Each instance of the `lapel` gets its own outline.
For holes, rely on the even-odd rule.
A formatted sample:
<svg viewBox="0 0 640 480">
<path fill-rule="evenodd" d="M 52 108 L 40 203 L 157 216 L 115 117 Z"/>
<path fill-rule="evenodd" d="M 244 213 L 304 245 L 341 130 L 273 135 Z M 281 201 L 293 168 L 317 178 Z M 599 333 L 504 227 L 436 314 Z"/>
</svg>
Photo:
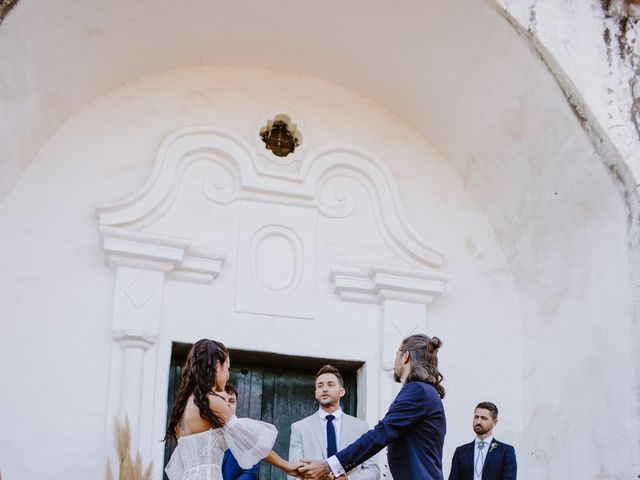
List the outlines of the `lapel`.
<svg viewBox="0 0 640 480">
<path fill-rule="evenodd" d="M 497 456 L 498 458 L 498 452 L 500 448 L 500 443 L 494 438 L 488 448 L 483 467 L 483 473 L 487 471 L 488 465 L 492 463 Z M 496 447 L 492 448 L 495 443 Z"/>
<path fill-rule="evenodd" d="M 352 429 L 351 417 L 343 412 L 341 420 L 340 434 L 340 438 L 338 446 L 338 451 L 342 450 L 352 442 L 347 439 L 351 439 L 351 433 Z"/>
<path fill-rule="evenodd" d="M 465 462 L 467 466 L 469 473 L 470 471 L 473 479 L 474 472 L 474 456 L 475 440 L 470 443 L 466 445 L 466 448 L 464 452 Z"/>
<path fill-rule="evenodd" d="M 322 430 L 322 422 L 319 415 L 315 413 L 311 423 L 311 429 L 319 447 L 319 449 L 322 454 L 322 458 L 325 459 L 327 458 L 327 447 L 326 443 L 325 436 Z"/>
</svg>

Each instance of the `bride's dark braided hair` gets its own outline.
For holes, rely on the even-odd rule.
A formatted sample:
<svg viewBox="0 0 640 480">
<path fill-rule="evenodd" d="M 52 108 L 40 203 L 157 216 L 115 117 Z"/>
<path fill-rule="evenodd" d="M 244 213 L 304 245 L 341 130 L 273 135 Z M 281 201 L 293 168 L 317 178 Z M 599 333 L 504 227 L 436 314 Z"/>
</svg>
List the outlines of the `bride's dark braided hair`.
<svg viewBox="0 0 640 480">
<path fill-rule="evenodd" d="M 213 340 L 203 339 L 196 342 L 189 352 L 183 372 L 181 384 L 173 404 L 164 441 L 176 441 L 176 429 L 184 413 L 189 398 L 193 393 L 195 405 L 198 407 L 201 417 L 215 428 L 223 426 L 224 422 L 220 419 L 210 410 L 209 405 L 208 395 L 212 393 L 216 380 L 216 368 L 217 362 L 224 363 L 228 356 L 228 349 L 221 343 Z"/>
</svg>

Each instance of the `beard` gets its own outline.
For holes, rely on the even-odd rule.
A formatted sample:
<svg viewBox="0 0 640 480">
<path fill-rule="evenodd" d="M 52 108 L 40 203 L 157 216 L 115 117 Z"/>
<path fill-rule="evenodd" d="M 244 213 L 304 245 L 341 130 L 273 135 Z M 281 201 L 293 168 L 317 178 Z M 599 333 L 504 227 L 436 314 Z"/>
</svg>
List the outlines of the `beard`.
<svg viewBox="0 0 640 480">
<path fill-rule="evenodd" d="M 393 380 L 397 383 L 401 383 L 401 379 L 397 372 L 394 371 L 393 378 Z"/>
<path fill-rule="evenodd" d="M 334 399 L 334 398 L 329 397 L 327 398 L 318 400 L 319 404 L 323 407 L 327 408 L 328 407 L 332 407 L 339 404 L 339 397 L 338 399 Z"/>
<path fill-rule="evenodd" d="M 489 430 L 489 428 L 485 428 L 481 426 L 483 425 L 474 425 L 474 432 L 479 435 L 482 435 L 488 432 Z"/>
</svg>

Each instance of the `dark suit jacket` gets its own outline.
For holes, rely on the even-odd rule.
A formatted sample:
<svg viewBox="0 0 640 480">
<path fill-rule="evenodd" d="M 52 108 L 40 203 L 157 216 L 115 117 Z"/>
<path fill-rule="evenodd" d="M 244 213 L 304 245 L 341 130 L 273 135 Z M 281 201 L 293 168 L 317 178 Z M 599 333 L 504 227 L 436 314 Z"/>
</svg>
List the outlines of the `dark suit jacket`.
<svg viewBox="0 0 640 480">
<path fill-rule="evenodd" d="M 347 472 L 374 455 L 388 445 L 388 462 L 393 478 L 400 480 L 443 480 L 442 467 L 442 451 L 446 429 L 445 414 L 441 399 L 433 386 L 422 382 L 411 382 L 404 385 L 382 420 L 374 427 L 350 445 L 335 455 Z"/>
<path fill-rule="evenodd" d="M 259 473 L 259 464 L 254 465 L 251 469 L 242 469 L 233 455 L 230 450 L 227 449 L 224 453 L 222 465 L 222 475 L 224 480 L 257 480 Z"/>
<path fill-rule="evenodd" d="M 482 480 L 516 480 L 517 474 L 517 467 L 514 447 L 498 441 L 494 438 L 487 452 L 483 469 Z M 470 443 L 456 448 L 452 461 L 451 471 L 449 476 L 449 480 L 474 480 L 474 448 L 475 440 Z M 498 446 L 493 447 L 494 443 Z"/>
</svg>

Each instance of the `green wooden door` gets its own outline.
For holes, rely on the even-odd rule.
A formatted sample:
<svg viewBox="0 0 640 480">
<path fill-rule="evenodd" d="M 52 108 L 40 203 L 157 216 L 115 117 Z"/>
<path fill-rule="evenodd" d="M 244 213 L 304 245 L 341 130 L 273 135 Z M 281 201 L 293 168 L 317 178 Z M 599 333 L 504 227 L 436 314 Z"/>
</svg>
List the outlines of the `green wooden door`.
<svg viewBox="0 0 640 480">
<path fill-rule="evenodd" d="M 318 359 L 307 359 L 231 351 L 230 383 L 234 384 L 238 390 L 237 416 L 258 419 L 275 425 L 279 433 L 273 450 L 286 459 L 288 455 L 291 423 L 306 417 L 319 408 L 314 397 L 314 381 L 317 370 L 326 363 L 331 363 L 341 369 L 347 393 L 342 400 L 342 408 L 347 414 L 355 415 L 357 405 L 356 392 L 356 370 L 360 364 Z M 170 407 L 177 391 L 189 346 L 179 346 L 174 349 L 170 371 L 168 402 Z M 262 461 L 260 468 L 260 480 L 283 480 L 287 476 L 279 470 Z M 173 449 L 172 445 L 167 445 L 165 452 L 165 466 Z"/>
</svg>

